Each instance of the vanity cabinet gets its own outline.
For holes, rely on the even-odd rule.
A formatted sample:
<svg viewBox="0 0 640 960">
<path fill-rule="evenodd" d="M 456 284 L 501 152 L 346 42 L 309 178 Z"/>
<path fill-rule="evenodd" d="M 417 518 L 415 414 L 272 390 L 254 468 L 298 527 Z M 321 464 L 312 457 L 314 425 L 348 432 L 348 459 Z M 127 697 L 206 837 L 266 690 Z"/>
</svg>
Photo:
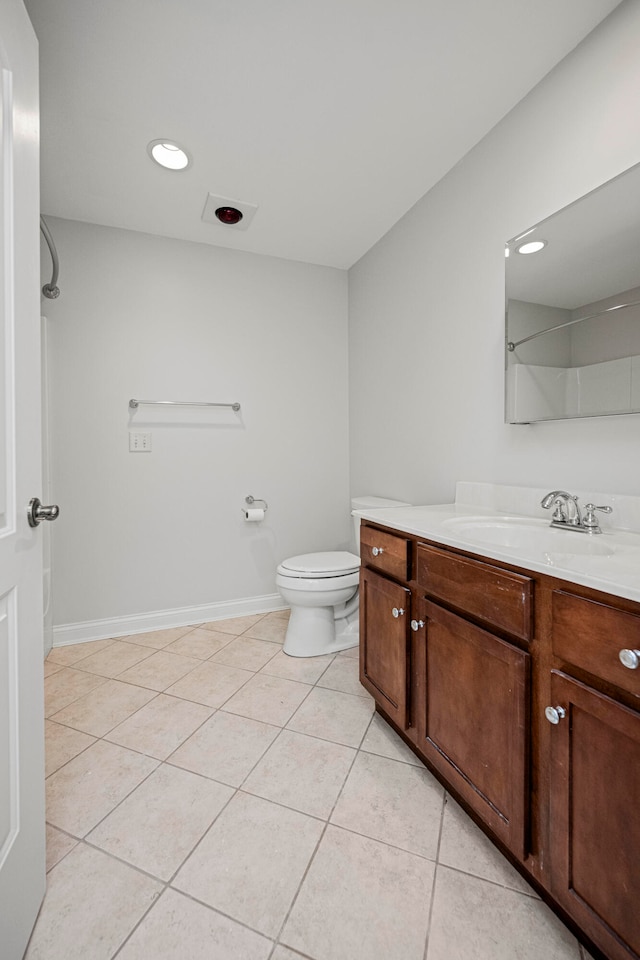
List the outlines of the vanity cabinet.
<svg viewBox="0 0 640 960">
<path fill-rule="evenodd" d="M 362 683 L 389 717 L 402 729 L 407 729 L 409 718 L 409 685 L 410 669 L 409 626 L 411 611 L 411 592 L 408 588 L 398 584 L 370 570 L 363 570 L 360 583 L 360 634 L 366 639 L 360 644 L 360 675 Z"/>
<path fill-rule="evenodd" d="M 422 695 L 416 705 L 418 746 L 424 756 L 483 819 L 496 835 L 521 859 L 526 855 L 528 777 L 529 655 L 508 642 L 434 603 L 425 602 L 424 676 L 419 687 Z"/>
<path fill-rule="evenodd" d="M 567 590 L 553 590 L 551 606 L 552 616 L 551 636 L 555 667 L 551 673 L 551 737 L 549 850 L 552 894 L 596 943 L 603 943 L 612 959 L 623 960 L 640 954 L 640 714 L 625 704 L 637 699 L 640 707 L 640 669 L 626 668 L 619 655 L 640 649 L 640 616 L 605 603 L 578 596 Z"/>
<path fill-rule="evenodd" d="M 361 559 L 375 569 L 363 567 L 360 582 L 360 629 L 362 640 L 360 647 L 360 672 L 361 682 L 396 725 L 404 730 L 410 725 L 409 692 L 411 662 L 409 626 L 412 614 L 411 591 L 407 585 L 391 578 L 407 581 L 409 574 L 409 542 L 407 538 L 363 526 L 361 533 Z"/>
<path fill-rule="evenodd" d="M 481 817 L 499 839 L 522 860 L 526 854 L 528 826 L 528 757 L 530 697 L 529 668 L 530 654 L 525 650 L 532 630 L 532 579 L 418 542 L 416 546 L 416 589 L 424 598 L 424 656 L 419 661 L 423 672 L 416 707 L 417 746 L 429 761 Z M 525 649 L 520 649 L 514 641 L 521 642 Z"/>
<path fill-rule="evenodd" d="M 551 864 L 551 891 L 558 902 L 594 942 L 614 960 L 627 960 L 640 954 L 640 814 L 640 715 L 594 689 L 558 671 L 553 671 L 551 681 L 552 701 L 563 713 L 551 735 L 550 818 L 549 852 Z"/>
<path fill-rule="evenodd" d="M 528 570 L 485 558 L 362 521 L 361 681 L 375 698 L 377 708 L 498 845 L 593 949 L 611 960 L 640 960 L 640 666 L 634 670 L 634 655 L 640 663 L 640 604 Z"/>
</svg>

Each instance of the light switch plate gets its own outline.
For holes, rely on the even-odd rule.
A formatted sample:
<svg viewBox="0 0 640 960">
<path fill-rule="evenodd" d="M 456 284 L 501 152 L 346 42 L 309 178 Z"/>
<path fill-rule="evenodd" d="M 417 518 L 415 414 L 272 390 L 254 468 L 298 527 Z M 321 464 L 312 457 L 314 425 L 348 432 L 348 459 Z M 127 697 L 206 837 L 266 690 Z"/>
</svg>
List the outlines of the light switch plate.
<svg viewBox="0 0 640 960">
<path fill-rule="evenodd" d="M 152 436 L 150 432 L 139 432 L 129 431 L 129 452 L 151 452 L 152 448 Z"/>
</svg>

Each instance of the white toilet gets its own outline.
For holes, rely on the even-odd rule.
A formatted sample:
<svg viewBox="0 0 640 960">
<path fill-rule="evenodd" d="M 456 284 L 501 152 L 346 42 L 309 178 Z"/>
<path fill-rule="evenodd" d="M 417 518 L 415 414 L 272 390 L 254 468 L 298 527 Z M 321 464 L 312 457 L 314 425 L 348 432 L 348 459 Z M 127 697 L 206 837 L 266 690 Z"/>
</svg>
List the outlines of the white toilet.
<svg viewBox="0 0 640 960">
<path fill-rule="evenodd" d="M 290 656 L 309 657 L 337 652 L 357 645 L 359 640 L 358 593 L 360 560 L 357 554 L 343 551 L 299 555 L 285 560 L 277 568 L 276 585 L 282 597 L 292 610 L 284 644 L 284 652 Z M 393 506 L 409 506 L 405 502 L 374 497 L 362 497 L 351 500 L 352 511 L 375 509 Z M 354 515 L 355 544 L 358 551 L 360 518 Z"/>
</svg>

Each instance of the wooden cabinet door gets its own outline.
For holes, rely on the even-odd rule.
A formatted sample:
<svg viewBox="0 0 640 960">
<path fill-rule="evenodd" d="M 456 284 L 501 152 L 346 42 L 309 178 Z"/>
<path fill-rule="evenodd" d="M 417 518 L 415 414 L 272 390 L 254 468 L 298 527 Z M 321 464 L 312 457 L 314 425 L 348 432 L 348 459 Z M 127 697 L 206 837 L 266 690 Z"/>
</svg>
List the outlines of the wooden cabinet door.
<svg viewBox="0 0 640 960">
<path fill-rule="evenodd" d="M 629 960 L 640 955 L 640 715 L 602 694 L 554 670 L 552 674 L 552 707 L 561 707 L 565 714 L 551 732 L 551 809 L 550 851 L 553 894 L 593 941 L 613 960 Z"/>
<path fill-rule="evenodd" d="M 466 802 L 476 810 L 494 833 L 518 856 L 524 858 L 527 852 L 528 814 L 529 658 L 527 653 L 431 602 L 426 602 L 426 656 L 421 659 L 426 674 L 419 686 L 421 700 L 417 705 L 418 746 Z"/>
<path fill-rule="evenodd" d="M 362 683 L 392 720 L 404 730 L 408 725 L 408 687 L 410 671 L 410 590 L 368 569 L 363 569 L 361 574 L 360 591 L 360 678 Z"/>
</svg>

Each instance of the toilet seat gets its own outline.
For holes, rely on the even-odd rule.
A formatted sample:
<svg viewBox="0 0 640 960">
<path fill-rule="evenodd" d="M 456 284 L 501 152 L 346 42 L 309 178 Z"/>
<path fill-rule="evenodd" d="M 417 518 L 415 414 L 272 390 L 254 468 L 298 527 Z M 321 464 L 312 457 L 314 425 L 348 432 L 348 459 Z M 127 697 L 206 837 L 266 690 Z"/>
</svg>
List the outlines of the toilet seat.
<svg viewBox="0 0 640 960">
<path fill-rule="evenodd" d="M 301 555 L 286 559 L 277 567 L 277 573 L 286 577 L 302 579 L 319 579 L 340 577 L 358 572 L 360 567 L 360 557 L 347 551 L 332 551 Z"/>
</svg>

